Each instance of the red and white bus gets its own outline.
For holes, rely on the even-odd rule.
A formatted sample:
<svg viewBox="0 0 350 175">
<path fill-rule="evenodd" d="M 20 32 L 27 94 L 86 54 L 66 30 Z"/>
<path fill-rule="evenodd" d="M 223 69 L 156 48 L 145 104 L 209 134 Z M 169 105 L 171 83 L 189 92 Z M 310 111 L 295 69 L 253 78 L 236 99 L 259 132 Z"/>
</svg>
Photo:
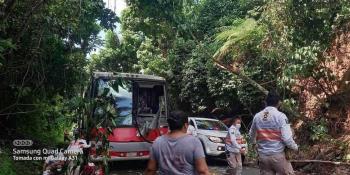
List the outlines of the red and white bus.
<svg viewBox="0 0 350 175">
<path fill-rule="evenodd" d="M 109 90 L 109 94 L 114 100 L 114 108 L 118 111 L 119 115 L 114 118 L 115 126 L 111 135 L 108 136 L 110 161 L 137 160 L 149 159 L 149 150 L 153 141 L 158 137 L 168 132 L 166 120 L 169 113 L 168 106 L 166 83 L 165 79 L 161 77 L 149 75 L 125 73 L 98 72 L 94 72 L 92 78 L 87 97 L 93 99 L 105 92 L 105 88 Z M 90 157 L 94 160 L 100 160 L 102 157 L 96 155 L 96 150 L 100 143 L 92 141 L 96 146 L 90 150 Z M 98 106 L 96 106 L 92 109 L 90 118 L 95 119 L 100 116 L 99 114 L 100 110 Z M 115 81 L 117 81 L 119 85 L 115 86 Z M 98 129 L 102 130 L 105 128 L 100 128 Z"/>
</svg>

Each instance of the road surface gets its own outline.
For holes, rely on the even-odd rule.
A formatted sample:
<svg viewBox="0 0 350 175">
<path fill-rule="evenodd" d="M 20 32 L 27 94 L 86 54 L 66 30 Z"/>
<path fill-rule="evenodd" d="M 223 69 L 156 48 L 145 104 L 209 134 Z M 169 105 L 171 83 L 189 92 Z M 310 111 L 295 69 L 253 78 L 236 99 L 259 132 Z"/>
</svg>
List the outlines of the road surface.
<svg viewBox="0 0 350 175">
<path fill-rule="evenodd" d="M 146 161 L 129 161 L 125 162 L 115 162 L 110 165 L 111 169 L 111 175 L 142 175 L 147 163 Z M 226 170 L 227 166 L 226 162 L 219 160 L 209 160 L 208 163 L 210 170 L 211 173 L 218 175 L 224 175 Z M 244 167 L 243 170 L 243 174 L 241 175 L 258 175 L 259 173 L 258 169 L 249 167 Z"/>
</svg>

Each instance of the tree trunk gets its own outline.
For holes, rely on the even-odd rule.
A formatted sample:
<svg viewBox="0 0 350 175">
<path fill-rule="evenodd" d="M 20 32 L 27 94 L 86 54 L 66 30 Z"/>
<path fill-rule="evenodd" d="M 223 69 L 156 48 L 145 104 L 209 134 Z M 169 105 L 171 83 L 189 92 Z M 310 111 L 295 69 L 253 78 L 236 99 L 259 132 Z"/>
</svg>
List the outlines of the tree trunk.
<svg viewBox="0 0 350 175">
<path fill-rule="evenodd" d="M 320 163 L 325 164 L 340 165 L 350 165 L 350 163 L 344 162 L 336 162 L 332 161 L 316 160 L 290 160 L 290 162 L 295 163 Z"/>
</svg>

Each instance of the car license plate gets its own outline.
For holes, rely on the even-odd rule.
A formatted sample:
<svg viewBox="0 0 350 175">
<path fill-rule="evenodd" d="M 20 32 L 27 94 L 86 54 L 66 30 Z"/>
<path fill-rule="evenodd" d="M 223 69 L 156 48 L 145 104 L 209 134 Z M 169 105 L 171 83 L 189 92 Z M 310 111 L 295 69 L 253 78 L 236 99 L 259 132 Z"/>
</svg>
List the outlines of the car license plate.
<svg viewBox="0 0 350 175">
<path fill-rule="evenodd" d="M 129 154 L 128 152 L 126 156 L 129 157 L 136 157 L 137 156 L 137 152 L 129 152 Z"/>
</svg>

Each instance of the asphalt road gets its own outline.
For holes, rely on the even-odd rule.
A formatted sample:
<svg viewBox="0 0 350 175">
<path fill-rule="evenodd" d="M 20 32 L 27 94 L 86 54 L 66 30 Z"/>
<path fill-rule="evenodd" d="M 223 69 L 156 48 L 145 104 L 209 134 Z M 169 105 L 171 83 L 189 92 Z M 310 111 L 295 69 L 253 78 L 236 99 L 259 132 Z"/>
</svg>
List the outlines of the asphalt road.
<svg viewBox="0 0 350 175">
<path fill-rule="evenodd" d="M 110 165 L 111 169 L 111 175 L 142 175 L 147 163 L 146 161 L 129 161 L 125 162 L 115 162 Z M 210 170 L 210 172 L 216 175 L 224 175 L 226 171 L 227 167 L 227 165 L 225 161 L 217 160 L 209 160 L 208 163 Z M 243 170 L 243 175 L 258 175 L 259 173 L 258 169 L 249 167 L 244 167 Z"/>
</svg>

